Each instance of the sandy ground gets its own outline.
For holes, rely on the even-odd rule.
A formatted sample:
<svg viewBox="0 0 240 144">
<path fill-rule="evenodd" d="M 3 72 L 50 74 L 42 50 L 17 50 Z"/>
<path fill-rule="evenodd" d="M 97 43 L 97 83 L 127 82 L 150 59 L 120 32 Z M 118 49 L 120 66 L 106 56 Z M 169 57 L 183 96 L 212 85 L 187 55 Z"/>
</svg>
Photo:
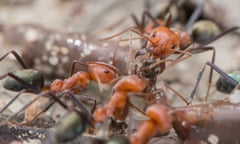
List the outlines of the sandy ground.
<svg viewBox="0 0 240 144">
<path fill-rule="evenodd" d="M 101 0 L 103 1 L 95 0 L 50 0 L 33 0 L 29 3 L 25 4 L 15 5 L 14 0 L 5 1 L 5 2 L 0 3 L 0 22 L 4 25 L 8 25 L 26 23 L 34 23 L 53 29 L 60 31 L 65 31 L 72 30 L 80 32 L 88 32 L 102 37 L 110 35 L 134 25 L 133 20 L 129 17 L 132 13 L 140 17 L 144 9 L 144 0 Z M 163 80 L 166 81 L 173 81 L 172 86 L 184 96 L 187 97 L 189 96 L 199 71 L 204 64 L 208 61 L 210 61 L 211 53 L 205 53 L 195 55 L 171 68 L 159 76 L 159 81 Z M 239 35 L 230 34 L 210 44 L 215 47 L 217 52 L 216 59 L 216 63 L 224 72 L 230 72 L 239 69 L 240 62 L 239 59 L 240 58 Z M 216 11 L 208 14 L 216 16 L 217 21 L 223 21 L 224 26 L 229 28 L 236 25 L 240 26 L 240 20 L 238 11 L 240 4 L 240 0 L 233 0 L 229 1 L 221 0 L 211 0 L 210 3 L 215 7 L 220 8 L 221 11 Z M 0 72 L 5 73 L 17 68 L 16 63 L 9 60 L 5 60 L 1 62 L 1 67 Z M 204 96 L 207 85 L 206 77 L 208 76 L 207 71 L 197 93 L 198 96 Z M 7 101 L 9 95 L 14 95 L 15 93 L 7 91 L 1 87 L 0 92 L 1 93 L 0 102 L 3 103 Z M 2 46 L 0 50 L 0 54 L 2 55 L 7 51 L 4 45 L 4 41 L 1 39 Z M 22 105 L 22 101 L 18 101 L 11 109 L 10 111 L 15 111 L 18 106 Z M 163 2 L 163 0 L 153 0 L 150 2 L 158 4 Z M 175 102 L 174 101 L 173 106 L 185 105 L 183 103 Z M 220 93 L 216 92 L 210 98 L 217 98 Z M 218 78 L 218 74 L 214 73 L 213 82 Z M 117 25 L 113 29 L 109 30 L 107 28 L 113 25 Z M 204 7 L 208 12 L 208 4 Z M 213 87 L 212 91 L 214 91 L 214 83 L 213 83 Z M 223 15 L 218 15 L 223 13 Z"/>
</svg>

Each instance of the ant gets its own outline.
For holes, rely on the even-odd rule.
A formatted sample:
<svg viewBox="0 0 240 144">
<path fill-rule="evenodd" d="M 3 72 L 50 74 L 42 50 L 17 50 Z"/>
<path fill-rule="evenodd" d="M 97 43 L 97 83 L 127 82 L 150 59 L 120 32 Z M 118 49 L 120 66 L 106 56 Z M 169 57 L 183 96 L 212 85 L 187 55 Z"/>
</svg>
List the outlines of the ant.
<svg viewBox="0 0 240 144">
<path fill-rule="evenodd" d="M 192 105 L 192 100 L 195 92 L 206 66 L 210 66 L 212 68 L 217 72 L 230 84 L 235 87 L 238 86 L 238 81 L 237 81 L 225 73 L 218 67 L 214 64 L 207 62 L 202 69 L 199 74 L 195 85 L 193 90 L 189 101 L 185 107 L 170 108 L 164 104 L 160 103 L 157 103 L 149 106 L 146 111 L 146 115 L 150 118 L 142 122 L 137 131 L 130 138 L 131 144 L 140 143 L 145 143 L 153 137 L 159 135 L 165 134 L 173 127 L 176 132 L 181 139 L 187 142 L 194 143 L 192 142 L 206 141 L 211 142 L 214 140 L 221 143 L 234 143 L 239 141 L 239 137 L 236 133 L 236 129 L 238 132 L 240 129 L 238 126 L 240 117 L 238 117 L 239 113 L 239 103 L 233 103 L 228 100 L 223 100 L 205 104 Z M 220 131 L 224 128 L 224 132 Z"/>
<path fill-rule="evenodd" d="M 188 58 L 193 54 L 201 53 L 207 51 L 213 51 L 211 63 L 215 63 L 215 58 L 216 52 L 215 48 L 211 46 L 206 46 L 210 43 L 229 33 L 238 29 L 238 26 L 233 27 L 224 31 L 213 38 L 202 44 L 196 46 L 192 40 L 190 35 L 186 32 L 174 29 L 170 27 L 171 21 L 171 14 L 167 14 L 163 22 L 159 24 L 158 21 L 153 18 L 148 12 L 144 12 L 143 17 L 146 16 L 150 17 L 150 21 L 151 19 L 155 25 L 149 34 L 144 34 L 135 27 L 131 27 L 123 31 L 112 36 L 106 38 L 101 40 L 106 40 L 111 39 L 124 33 L 129 31 L 137 34 L 143 39 L 147 39 L 147 45 L 142 48 L 135 53 L 135 58 L 140 57 L 140 66 L 136 63 L 135 70 L 138 75 L 145 77 L 149 79 L 154 83 L 156 82 L 156 78 L 157 74 L 161 73 L 168 68 L 173 66 L 178 63 Z M 209 95 L 209 91 L 212 80 L 212 75 L 213 71 L 211 68 L 209 76 L 207 95 Z M 170 59 L 168 58 L 173 55 L 177 55 L 176 59 Z M 166 66 L 166 62 L 170 62 L 170 64 Z"/>
<path fill-rule="evenodd" d="M 60 80 L 58 79 L 54 81 L 48 86 L 44 86 L 44 79 L 42 74 L 35 70 L 31 69 L 27 69 L 27 67 L 20 56 L 16 52 L 15 50 L 10 51 L 0 58 L 0 61 L 4 59 L 8 54 L 13 54 L 24 69 L 15 71 L 16 72 L 10 72 L 1 76 L 0 79 L 7 77 L 6 81 L 3 84 L 5 88 L 9 90 L 20 91 L 17 95 L 8 102 L 0 111 L 0 114 L 7 109 L 9 105 L 13 103 L 22 93 L 26 92 L 30 92 L 35 93 L 40 95 L 34 99 L 28 104 L 26 105 L 20 110 L 9 118 L 11 119 L 34 102 L 43 95 L 47 96 L 53 94 L 60 96 L 67 94 L 66 95 L 70 96 L 74 93 L 78 93 L 86 87 L 87 87 L 90 81 L 96 81 L 99 85 L 111 83 L 109 82 L 120 75 L 118 69 L 111 65 L 100 62 L 89 62 L 85 65 L 88 66 L 88 72 L 80 71 L 74 74 L 73 75 L 74 69 L 76 64 L 83 64 L 77 60 L 72 63 L 70 74 L 72 75 L 70 77 L 64 80 Z M 47 110 L 54 102 L 49 102 L 45 109 Z M 41 113 L 37 114 L 38 117 L 43 111 Z"/>
</svg>

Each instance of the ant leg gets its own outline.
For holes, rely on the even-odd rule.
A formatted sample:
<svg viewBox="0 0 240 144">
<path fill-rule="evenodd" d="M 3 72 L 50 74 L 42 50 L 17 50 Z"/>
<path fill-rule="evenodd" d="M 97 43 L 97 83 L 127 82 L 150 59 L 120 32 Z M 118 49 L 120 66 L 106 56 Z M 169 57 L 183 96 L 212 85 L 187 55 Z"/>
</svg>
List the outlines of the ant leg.
<svg viewBox="0 0 240 144">
<path fill-rule="evenodd" d="M 193 55 L 187 51 L 177 50 L 173 50 L 176 52 L 182 54 L 175 59 L 171 61 L 174 61 L 169 65 L 168 65 L 166 69 L 167 69 L 171 67 L 184 60 L 187 59 Z"/>
<path fill-rule="evenodd" d="M 6 77 L 7 76 L 11 77 L 12 78 L 23 85 L 22 88 L 26 88 L 24 89 L 23 89 L 14 97 L 0 110 L 0 113 L 4 112 L 22 93 L 28 92 L 26 91 L 35 93 L 39 91 L 40 90 L 35 90 L 38 88 L 36 88 L 32 85 L 23 80 L 17 76 L 11 73 L 6 73 L 8 74 L 5 74 L 1 76 L 0 75 L 0 79 L 2 79 Z M 7 87 L 5 88 L 11 90 L 11 84 L 10 86 L 6 85 Z"/>
<path fill-rule="evenodd" d="M 199 47 L 197 48 L 192 50 L 191 53 L 195 53 L 198 52 L 196 53 L 212 50 L 213 52 L 211 62 L 213 65 L 215 62 L 216 51 L 214 47 Z M 206 95 L 207 98 L 209 96 L 210 88 L 212 82 L 213 68 L 211 67 L 210 69 L 208 81 L 208 87 Z M 195 52 L 193 51 L 196 50 Z"/>
<path fill-rule="evenodd" d="M 36 120 L 36 118 L 37 118 L 42 114 L 49 110 L 50 107 L 54 104 L 55 104 L 55 100 L 50 100 L 40 112 L 34 117 L 32 121 Z M 95 99 L 91 99 L 91 98 L 86 96 L 80 95 L 81 96 L 80 99 L 84 101 L 85 100 L 89 101 L 87 100 L 93 100 L 94 102 L 93 107 L 91 111 L 94 111 L 95 109 L 96 104 L 96 100 Z M 57 95 L 58 99 L 60 99 L 64 94 L 68 94 L 69 96 L 69 93 L 67 92 L 63 92 L 65 93 L 61 93 Z M 47 94 L 51 97 L 54 97 L 52 96 L 53 94 L 51 93 Z M 80 101 L 79 103 L 81 103 Z M 81 108 L 82 110 L 82 107 Z"/>
<path fill-rule="evenodd" d="M 191 29 L 191 28 L 194 23 L 199 17 L 202 12 L 204 5 L 206 2 L 206 0 L 201 0 L 197 7 L 192 14 L 187 23 L 185 27 L 185 31 L 188 33 L 190 33 Z"/>
<path fill-rule="evenodd" d="M 17 115 L 27 108 L 37 100 L 41 97 L 47 93 L 42 93 L 44 94 L 41 94 L 36 97 L 23 107 L 18 111 L 12 115 L 8 118 L 9 121 L 16 117 Z"/>
<path fill-rule="evenodd" d="M 166 62 L 172 62 L 173 64 L 174 60 L 170 59 L 162 59 L 164 60 L 160 60 L 148 66 L 142 68 L 141 70 L 150 70 Z M 163 72 L 165 68 L 160 71 Z M 163 67 L 165 67 L 164 65 Z"/>
<path fill-rule="evenodd" d="M 130 106 L 143 115 L 145 115 L 145 112 L 144 112 L 138 108 L 138 107 L 131 103 L 130 102 Z"/>
<path fill-rule="evenodd" d="M 212 39 L 211 39 L 200 46 L 202 47 L 207 45 L 215 41 L 228 34 L 239 29 L 240 27 L 239 26 L 235 26 L 233 27 L 228 29 L 224 31 Z"/>
<path fill-rule="evenodd" d="M 70 110 L 68 106 L 64 103 L 61 101 L 59 97 L 52 93 L 49 93 L 49 96 L 51 96 L 51 98 L 55 99 L 53 100 L 59 103 L 64 109 L 69 110 Z"/>
<path fill-rule="evenodd" d="M 27 91 L 25 90 L 26 89 L 22 90 L 15 96 L 2 108 L 1 107 L 0 114 L 4 112 L 17 98 L 23 93 Z"/>
<path fill-rule="evenodd" d="M 24 69 L 27 69 L 28 67 L 25 63 L 22 58 L 15 50 L 12 50 L 8 52 L 1 57 L 0 56 L 0 61 L 1 61 L 6 58 L 9 54 L 13 54 L 13 55 Z"/>
<path fill-rule="evenodd" d="M 194 86 L 194 88 L 190 96 L 189 104 L 190 103 L 191 103 L 196 92 L 196 90 L 198 86 L 204 71 L 207 65 L 209 66 L 218 73 L 230 83 L 234 86 L 237 86 L 238 84 L 238 82 L 229 76 L 218 67 L 214 64 L 209 62 L 207 62 L 203 67 L 201 71 L 199 72 L 197 80 Z M 205 98 L 205 102 L 208 98 L 208 94 Z"/>
<path fill-rule="evenodd" d="M 55 105 L 55 101 L 51 100 L 51 101 L 47 103 L 45 107 L 42 109 L 44 110 L 42 110 L 37 114 L 36 114 L 32 120 L 32 121 L 36 120 L 39 116 L 48 111 L 51 106 L 53 106 L 54 103 Z M 49 95 L 51 95 L 50 93 Z"/>
<path fill-rule="evenodd" d="M 94 103 L 90 103 L 94 106 L 91 108 L 91 112 L 92 114 L 95 110 L 97 105 L 97 100 L 94 98 L 84 95 L 77 95 L 79 100 L 81 100 L 81 101 L 89 103 L 89 101 L 91 101 Z"/>
<path fill-rule="evenodd" d="M 215 59 L 216 51 L 214 47 L 208 46 L 204 47 L 198 46 L 200 47 L 196 47 L 190 48 L 185 50 L 184 52 L 186 52 L 190 53 L 190 55 L 184 58 L 182 58 L 184 55 L 184 53 L 180 55 L 180 56 L 175 59 L 176 62 L 175 62 L 171 64 L 166 68 L 168 68 L 174 65 L 179 62 L 184 60 L 190 57 L 192 53 L 193 54 L 196 54 L 201 53 L 207 51 L 211 51 L 209 50 L 213 51 L 212 57 L 211 59 L 211 63 L 215 64 L 213 63 L 215 63 Z M 209 74 L 208 85 L 207 94 L 206 92 L 206 97 L 208 97 L 210 89 L 210 86 L 212 82 L 213 69 L 211 67 Z"/>
<path fill-rule="evenodd" d="M 49 93 L 49 97 L 50 96 L 56 101 L 64 108 L 68 110 L 70 110 L 68 106 L 61 101 L 60 98 L 62 95 L 67 94 L 67 96 L 69 96 L 78 107 L 80 109 L 81 109 L 82 112 L 86 114 L 89 114 L 89 116 L 91 116 L 87 108 L 85 106 L 82 102 L 78 100 L 78 99 L 73 93 L 69 91 L 66 91 L 62 93 L 57 96 L 55 94 L 51 93 Z M 89 118 L 88 116 L 89 120 L 93 118 L 91 117 Z"/>
<path fill-rule="evenodd" d="M 82 110 L 86 113 L 90 114 L 88 113 L 90 113 L 84 104 L 70 91 L 68 91 L 64 93 L 68 94 L 66 95 L 70 97 L 75 104 L 76 105 Z"/>
<path fill-rule="evenodd" d="M 191 103 L 183 96 L 169 85 L 166 83 L 164 83 L 164 86 L 170 90 L 182 100 L 186 105 L 190 105 Z"/>
<path fill-rule="evenodd" d="M 50 100 L 39 113 L 34 116 L 30 122 L 34 121 L 35 120 L 41 115 L 49 110 L 50 107 L 54 104 L 55 104 L 55 100 L 56 101 L 64 108 L 68 110 L 69 110 L 67 105 L 66 105 L 59 100 L 62 95 L 63 97 L 63 93 L 59 94 L 58 96 L 55 96 L 55 94 L 49 91 L 50 92 L 48 92 L 43 95 L 49 96 L 53 99 L 50 99 Z M 31 102 L 27 104 L 26 107 L 30 106 L 32 103 L 33 102 Z M 56 97 L 56 99 L 54 98 Z"/>
</svg>

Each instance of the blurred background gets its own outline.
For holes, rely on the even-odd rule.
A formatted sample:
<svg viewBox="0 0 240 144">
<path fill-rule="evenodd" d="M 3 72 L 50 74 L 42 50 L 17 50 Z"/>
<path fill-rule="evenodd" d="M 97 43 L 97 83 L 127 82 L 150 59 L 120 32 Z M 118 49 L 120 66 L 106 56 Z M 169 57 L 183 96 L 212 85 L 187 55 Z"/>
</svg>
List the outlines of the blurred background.
<svg viewBox="0 0 240 144">
<path fill-rule="evenodd" d="M 165 10 L 170 1 L 166 0 L 82 0 L 0 0 L 0 25 L 2 30 L 13 25 L 31 24 L 46 28 L 54 31 L 69 32 L 90 33 L 100 39 L 109 36 L 133 26 L 136 26 L 131 16 L 133 14 L 140 19 L 142 15 L 143 11 L 148 11 L 155 17 L 159 16 L 164 17 Z M 163 74 L 159 75 L 158 80 L 167 82 L 175 89 L 185 97 L 189 97 L 194 84 L 201 68 L 207 61 L 211 61 L 211 52 L 205 52 L 200 54 L 194 55 L 190 58 L 165 71 Z M 205 18 L 210 19 L 217 23 L 222 31 L 223 30 L 235 26 L 240 26 L 239 8 L 240 4 L 240 0 L 233 0 L 229 1 L 221 0 L 207 0 L 204 6 L 201 18 Z M 215 47 L 217 52 L 215 61 L 217 66 L 227 73 L 240 69 L 240 31 L 238 31 L 227 35 L 210 44 L 210 45 Z M 173 14 L 173 18 L 179 27 L 184 27 L 191 13 L 198 5 L 202 1 L 198 0 L 179 0 L 178 2 L 182 7 L 179 9 L 173 5 L 170 9 Z M 11 56 L 0 63 L 1 67 L 0 72 L 1 74 L 21 68 L 20 67 Z M 0 33 L 0 56 L 11 49 L 15 49 L 18 50 L 23 45 L 16 45 L 6 44 L 5 34 Z M 201 97 L 205 96 L 207 86 L 208 70 L 204 73 L 204 77 L 201 82 L 196 95 L 201 99 Z M 221 99 L 227 96 L 215 91 L 215 83 L 219 75 L 215 72 L 214 74 L 211 92 L 211 99 Z M 0 104 L 5 102 L 9 99 L 9 95 L 13 95 L 17 93 L 7 91 L 1 86 Z M 169 97 L 173 102 L 173 106 L 180 106 L 185 104 L 178 101 L 170 91 Z M 11 111 L 15 111 L 16 107 L 20 107 L 27 96 L 24 96 L 22 101 L 17 102 L 11 109 Z"/>
</svg>

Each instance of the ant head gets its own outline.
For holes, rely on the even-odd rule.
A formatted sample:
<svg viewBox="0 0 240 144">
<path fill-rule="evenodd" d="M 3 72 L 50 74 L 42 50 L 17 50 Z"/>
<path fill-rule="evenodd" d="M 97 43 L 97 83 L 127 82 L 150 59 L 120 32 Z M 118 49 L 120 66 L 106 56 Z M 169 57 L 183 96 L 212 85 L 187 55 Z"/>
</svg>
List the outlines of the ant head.
<svg viewBox="0 0 240 144">
<path fill-rule="evenodd" d="M 172 54 L 174 53 L 174 49 L 178 48 L 180 43 L 179 36 L 173 31 L 167 27 L 158 27 L 154 29 L 153 29 L 150 35 L 149 34 L 149 39 L 148 46 L 146 46 L 150 49 L 150 53 L 155 56 L 158 57 L 163 58 L 167 57 Z"/>
<path fill-rule="evenodd" d="M 103 84 L 107 84 L 111 82 L 113 79 L 117 78 L 120 74 L 120 73 L 117 68 L 111 65 L 105 63 L 99 62 L 88 62 L 88 67 L 90 75 L 92 79 Z"/>
</svg>

